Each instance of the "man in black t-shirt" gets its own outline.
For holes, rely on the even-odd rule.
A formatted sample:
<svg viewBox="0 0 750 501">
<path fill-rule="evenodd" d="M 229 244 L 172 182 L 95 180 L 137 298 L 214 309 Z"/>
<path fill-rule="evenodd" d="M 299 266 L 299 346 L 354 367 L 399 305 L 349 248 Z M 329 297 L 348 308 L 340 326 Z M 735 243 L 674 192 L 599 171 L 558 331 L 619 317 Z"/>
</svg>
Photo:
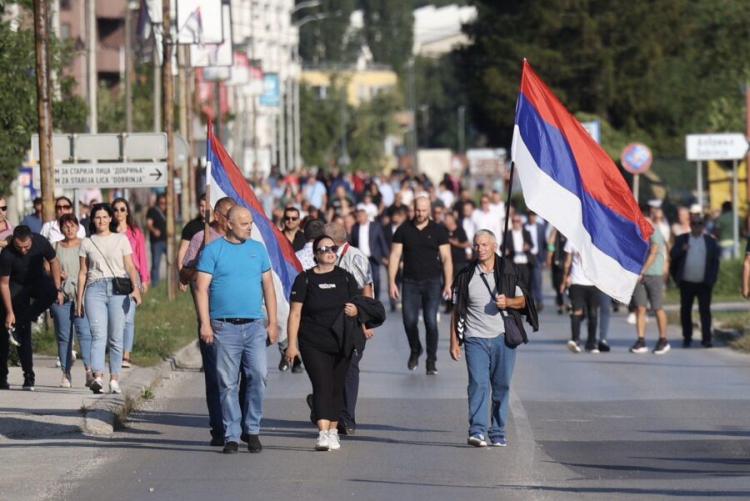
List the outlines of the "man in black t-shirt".
<svg viewBox="0 0 750 501">
<path fill-rule="evenodd" d="M 23 389 L 33 391 L 35 382 L 33 366 L 31 335 L 31 323 L 50 307 L 56 298 L 62 302 L 60 265 L 54 250 L 49 242 L 42 235 L 32 233 L 28 226 L 21 225 L 15 228 L 11 242 L 0 254 L 0 295 L 2 299 L 2 314 L 4 318 L 0 335 L 0 389 L 8 389 L 8 371 L 7 364 L 9 345 L 9 329 L 15 329 L 15 337 L 20 343 L 18 352 L 24 375 Z M 51 278 L 46 272 L 44 265 L 45 261 L 50 264 Z"/>
<path fill-rule="evenodd" d="M 148 209 L 146 216 L 147 228 L 149 232 L 151 252 L 151 271 L 152 285 L 156 286 L 160 278 L 160 267 L 162 256 L 166 255 L 167 232 L 166 209 L 167 211 L 166 197 L 163 193 L 157 197 L 156 205 Z"/>
<path fill-rule="evenodd" d="M 183 228 L 181 234 L 181 240 L 178 250 L 177 261 L 178 271 L 182 269 L 183 265 L 183 261 L 193 236 L 205 229 L 205 217 L 207 209 L 207 204 L 205 194 L 204 194 L 199 197 L 199 214 L 193 219 L 188 222 Z M 187 285 L 180 284 L 181 290 L 186 291 L 187 289 Z"/>
<path fill-rule="evenodd" d="M 291 244 L 295 252 L 302 250 L 306 244 L 306 240 L 303 233 L 300 229 L 300 210 L 293 206 L 287 206 L 284 211 L 283 226 L 283 231 L 284 235 Z"/>
<path fill-rule="evenodd" d="M 388 269 L 390 294 L 393 299 L 398 299 L 400 295 L 396 280 L 397 273 L 402 256 L 404 260 L 402 293 L 403 321 L 411 352 L 407 366 L 410 371 L 416 369 L 422 350 L 418 332 L 418 314 L 421 306 L 426 330 L 426 344 L 427 350 L 426 369 L 427 375 L 437 375 L 436 367 L 438 336 L 437 315 L 441 299 L 449 297 L 452 284 L 453 272 L 450 246 L 447 231 L 444 226 L 435 223 L 429 219 L 431 206 L 430 201 L 427 197 L 421 196 L 414 200 L 415 219 L 399 226 L 393 237 Z"/>
</svg>

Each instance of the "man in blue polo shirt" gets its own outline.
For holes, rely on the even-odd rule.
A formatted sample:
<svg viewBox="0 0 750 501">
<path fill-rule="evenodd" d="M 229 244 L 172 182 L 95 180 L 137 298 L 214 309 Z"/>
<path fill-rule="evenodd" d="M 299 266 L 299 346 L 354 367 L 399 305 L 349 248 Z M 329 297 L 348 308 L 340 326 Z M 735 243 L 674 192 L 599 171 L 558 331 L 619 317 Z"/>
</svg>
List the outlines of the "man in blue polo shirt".
<svg viewBox="0 0 750 501">
<path fill-rule="evenodd" d="M 251 213 L 243 207 L 235 206 L 229 212 L 228 232 L 224 237 L 209 244 L 202 253 L 197 267 L 196 298 L 200 322 L 200 337 L 203 342 L 216 345 L 217 370 L 225 436 L 224 453 L 236 453 L 242 432 L 248 435 L 248 451 L 259 452 L 263 449 L 259 439 L 267 372 L 265 346 L 276 342 L 278 330 L 276 311 L 276 300 L 269 256 L 264 246 L 250 238 L 253 221 Z M 244 408 L 240 409 L 239 392 L 239 375 L 241 369 L 247 379 Z M 266 328 L 263 308 L 264 300 L 268 319 Z"/>
</svg>

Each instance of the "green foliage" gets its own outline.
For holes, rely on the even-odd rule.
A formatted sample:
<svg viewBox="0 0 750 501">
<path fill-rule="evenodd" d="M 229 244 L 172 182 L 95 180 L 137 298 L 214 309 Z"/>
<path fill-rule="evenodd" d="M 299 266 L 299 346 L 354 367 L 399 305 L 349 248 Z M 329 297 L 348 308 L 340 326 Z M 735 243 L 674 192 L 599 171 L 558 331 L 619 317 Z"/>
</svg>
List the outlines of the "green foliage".
<svg viewBox="0 0 750 501">
<path fill-rule="evenodd" d="M 351 159 L 350 169 L 361 169 L 372 172 L 381 171 L 385 155 L 384 142 L 387 135 L 395 132 L 394 113 L 404 105 L 396 94 L 379 94 L 370 101 L 355 108 L 347 104 L 344 89 L 344 83 L 334 79 L 325 98 L 320 98 L 311 86 L 301 85 L 300 90 L 301 124 L 301 140 L 302 154 L 306 164 L 325 168 L 336 163 L 342 152 L 342 121 L 346 136 L 348 153 Z"/>
<path fill-rule="evenodd" d="M 322 0 L 321 6 L 316 9 L 303 9 L 297 16 L 297 22 L 317 13 L 326 14 L 325 18 L 305 23 L 300 29 L 299 53 L 304 63 L 313 65 L 349 63 L 355 61 L 361 46 L 361 39 L 357 33 L 348 33 L 350 16 L 357 6 L 355 0 Z"/>
<path fill-rule="evenodd" d="M 417 121 L 419 146 L 425 148 L 450 148 L 458 150 L 458 119 L 459 107 L 468 105 L 468 97 L 465 91 L 465 82 L 459 79 L 454 54 L 447 54 L 439 58 L 432 58 L 416 57 L 414 66 L 415 107 L 417 111 Z M 402 85 L 407 87 L 409 80 L 408 76 L 402 79 Z M 471 144 L 473 140 L 467 135 L 467 144 Z M 404 94 L 411 95 L 407 88 Z"/>
<path fill-rule="evenodd" d="M 361 0 L 364 17 L 364 31 L 365 39 L 376 63 L 388 64 L 399 74 L 411 55 L 413 41 L 413 29 L 414 21 L 411 5 L 403 0 Z"/>
<path fill-rule="evenodd" d="M 31 135 L 37 131 L 37 124 L 34 35 L 30 29 L 12 30 L 8 22 L 0 22 L 0 104 L 0 192 L 7 192 L 11 183 L 16 177 L 30 143 Z M 71 77 L 64 76 L 62 70 L 70 60 L 72 50 L 70 46 L 60 44 L 52 40 L 50 47 L 51 68 L 58 71 L 60 87 L 60 98 L 53 101 L 53 125 L 55 129 L 67 132 L 82 131 L 85 124 L 86 114 L 85 103 L 73 94 L 74 82 Z"/>
<path fill-rule="evenodd" d="M 511 1 L 473 0 L 478 9 L 478 20 L 465 29 L 474 44 L 460 51 L 460 73 L 472 77 L 466 79 L 474 116 L 494 144 L 509 144 L 512 131 L 514 107 L 520 79 L 521 61 L 525 57 L 571 111 L 596 114 L 627 137 L 635 137 L 650 145 L 657 156 L 684 154 L 684 133 L 717 130 L 738 126 L 744 109 L 740 87 L 747 80 L 750 54 L 750 40 L 742 35 L 750 21 L 750 3 L 725 0 L 672 0 L 656 2 L 635 2 L 623 0 L 591 0 L 576 2 L 565 0 L 539 0 Z"/>
<path fill-rule="evenodd" d="M 133 131 L 151 131 L 153 127 L 153 67 L 151 63 L 136 66 L 135 76 L 132 88 Z M 120 133 L 126 131 L 126 118 L 124 85 L 117 88 L 109 88 L 101 84 L 98 93 L 98 125 L 100 132 Z"/>
</svg>

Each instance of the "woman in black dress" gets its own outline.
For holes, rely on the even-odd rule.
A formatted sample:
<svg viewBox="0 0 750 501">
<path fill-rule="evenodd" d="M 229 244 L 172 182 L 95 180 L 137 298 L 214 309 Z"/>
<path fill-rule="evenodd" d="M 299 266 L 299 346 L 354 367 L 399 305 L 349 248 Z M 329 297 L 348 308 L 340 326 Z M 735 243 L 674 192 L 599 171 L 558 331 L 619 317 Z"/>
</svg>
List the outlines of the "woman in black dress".
<svg viewBox="0 0 750 501">
<path fill-rule="evenodd" d="M 313 247 L 316 266 L 298 275 L 292 288 L 288 326 L 288 338 L 289 346 L 286 352 L 287 359 L 294 360 L 300 353 L 313 387 L 313 415 L 317 417 L 318 435 L 314 449 L 323 451 L 340 449 L 340 443 L 337 430 L 338 418 L 344 405 L 344 381 L 352 353 L 345 353 L 341 343 L 334 333 L 333 324 L 342 312 L 349 317 L 356 317 L 359 309 L 349 301 L 359 293 L 356 279 L 349 273 L 336 265 L 338 247 L 330 237 L 324 235 L 314 240 Z"/>
</svg>

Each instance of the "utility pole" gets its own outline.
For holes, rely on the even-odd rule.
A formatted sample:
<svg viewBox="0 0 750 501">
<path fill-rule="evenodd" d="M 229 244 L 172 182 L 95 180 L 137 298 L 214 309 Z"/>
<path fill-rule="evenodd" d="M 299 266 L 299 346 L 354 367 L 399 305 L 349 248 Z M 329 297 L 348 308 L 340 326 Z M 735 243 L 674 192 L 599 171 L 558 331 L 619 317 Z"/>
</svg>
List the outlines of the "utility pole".
<svg viewBox="0 0 750 501">
<path fill-rule="evenodd" d="M 299 76 L 294 82 L 294 129 L 295 151 L 295 164 L 297 167 L 301 167 L 303 163 L 301 152 L 301 130 L 300 97 L 300 93 Z"/>
<path fill-rule="evenodd" d="M 295 139 L 294 134 L 293 111 L 293 104 L 294 98 L 293 85 L 294 77 L 290 75 L 287 81 L 287 90 L 286 94 L 287 98 L 286 103 L 286 115 L 287 137 L 287 160 L 290 171 L 294 171 L 300 166 L 295 163 L 294 142 Z"/>
<path fill-rule="evenodd" d="M 179 109 L 179 125 L 180 135 L 187 141 L 188 115 L 187 116 L 188 87 L 186 71 L 189 46 L 178 45 L 178 63 L 179 71 L 178 75 L 179 93 L 178 101 Z M 180 212 L 183 222 L 189 220 L 189 213 L 190 209 L 188 197 L 188 159 L 187 157 L 181 166 L 180 175 L 181 195 L 180 202 Z"/>
<path fill-rule="evenodd" d="M 286 128 L 287 124 L 285 122 L 285 90 L 286 82 L 280 82 L 279 88 L 280 94 L 280 99 L 278 111 L 278 122 L 279 126 L 278 131 L 278 139 L 279 147 L 278 145 L 279 159 L 279 169 L 282 174 L 287 174 L 289 170 L 286 157 Z M 281 78 L 281 74 L 279 72 L 279 78 Z"/>
<path fill-rule="evenodd" d="M 462 105 L 458 107 L 458 143 L 458 152 L 461 154 L 465 153 L 465 118 L 466 106 Z"/>
<path fill-rule="evenodd" d="M 175 243 L 174 237 L 175 233 L 175 197 L 174 180 L 175 148 L 173 124 L 174 118 L 174 84 L 172 74 L 172 55 L 173 45 L 172 40 L 170 0 L 163 0 L 163 52 L 162 73 L 163 95 L 163 128 L 167 135 L 168 144 L 167 161 L 167 188 L 166 192 L 167 200 L 167 248 L 166 273 L 167 277 L 168 297 L 171 302 L 176 296 L 176 292 Z"/>
<path fill-rule="evenodd" d="M 153 124 L 154 132 L 162 132 L 162 126 L 161 103 L 162 97 L 162 82 L 161 75 L 162 70 L 159 65 L 157 39 L 154 35 L 153 62 Z"/>
<path fill-rule="evenodd" d="M 124 45 L 125 85 L 126 131 L 129 133 L 133 131 L 132 87 L 132 12 L 135 2 L 128 0 L 125 7 L 125 38 Z"/>
<path fill-rule="evenodd" d="M 98 84 L 97 79 L 96 51 L 97 41 L 95 0 L 86 0 L 86 21 L 87 33 L 86 38 L 87 68 L 89 116 L 89 132 L 95 135 L 98 131 L 97 89 Z"/>
<path fill-rule="evenodd" d="M 48 40 L 48 5 L 47 0 L 34 0 L 34 19 L 35 41 L 36 71 L 37 103 L 38 130 L 39 140 L 39 155 L 41 182 L 43 201 L 43 217 L 45 221 L 53 220 L 55 216 L 54 207 L 54 170 L 52 144 L 52 106 L 50 94 Z"/>
<path fill-rule="evenodd" d="M 746 83 L 745 86 L 746 112 L 746 137 L 750 139 L 750 83 Z M 746 200 L 750 200 L 750 149 L 747 154 L 745 159 L 746 167 L 745 171 L 746 173 Z M 750 228 L 746 227 L 745 230 L 750 230 Z"/>
<path fill-rule="evenodd" d="M 187 185 L 186 189 L 187 193 L 189 210 L 194 210 L 196 206 L 196 183 L 194 163 L 193 109 L 195 96 L 194 91 L 195 76 L 189 60 L 189 50 L 186 50 L 187 58 L 187 64 L 184 70 L 187 74 L 187 91 L 186 110 L 187 120 L 186 141 L 188 145 L 187 164 Z"/>
</svg>

